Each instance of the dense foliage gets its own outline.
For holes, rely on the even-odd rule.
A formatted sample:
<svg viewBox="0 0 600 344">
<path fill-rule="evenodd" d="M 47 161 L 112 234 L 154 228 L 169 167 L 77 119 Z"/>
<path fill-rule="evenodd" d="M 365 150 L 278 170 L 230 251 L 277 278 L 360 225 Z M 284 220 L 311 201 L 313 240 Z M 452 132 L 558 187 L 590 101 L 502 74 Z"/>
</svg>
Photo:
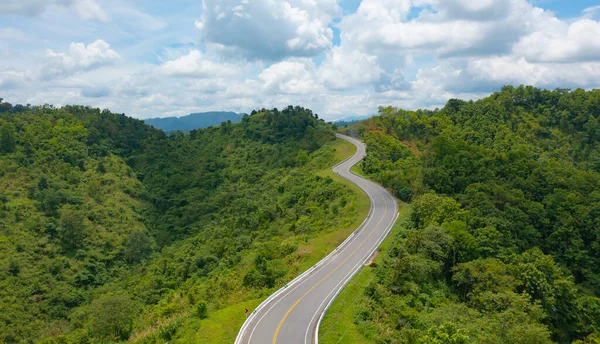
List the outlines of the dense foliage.
<svg viewBox="0 0 600 344">
<path fill-rule="evenodd" d="M 236 302 L 267 295 L 276 283 L 288 280 L 309 252 L 298 252 L 298 243 L 318 234 L 352 223 L 356 214 L 355 194 L 331 179 L 317 176 L 314 172 L 326 168 L 332 162 L 333 150 L 328 143 L 334 138 L 331 128 L 307 109 L 296 107 L 260 111 L 236 124 L 226 122 L 219 126 L 169 136 L 138 121 L 122 115 L 80 106 L 52 107 L 14 106 L 0 102 L 0 342 L 95 343 L 135 340 L 147 343 L 175 342 L 187 331 L 199 331 L 192 320 L 206 318 L 211 312 Z"/>
<path fill-rule="evenodd" d="M 362 136 L 368 145 L 368 154 L 361 167 L 363 172 L 387 186 L 401 199 L 414 202 L 411 216 L 396 238 L 377 269 L 375 281 L 366 289 L 362 298 L 365 306 L 356 317 L 356 323 L 365 337 L 377 343 L 567 343 L 588 337 L 588 342 L 597 342 L 600 329 L 600 122 L 600 91 L 566 90 L 549 91 L 523 86 L 517 88 L 507 87 L 485 99 L 467 102 L 452 99 L 441 111 L 406 111 L 393 108 L 380 108 L 380 115 L 348 130 Z"/>
</svg>

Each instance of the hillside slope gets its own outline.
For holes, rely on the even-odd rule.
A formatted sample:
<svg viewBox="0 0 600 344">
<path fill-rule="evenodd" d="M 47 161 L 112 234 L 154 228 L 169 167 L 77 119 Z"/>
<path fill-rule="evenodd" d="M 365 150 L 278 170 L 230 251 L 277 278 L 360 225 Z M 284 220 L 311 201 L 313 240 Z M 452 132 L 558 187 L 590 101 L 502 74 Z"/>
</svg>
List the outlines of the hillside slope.
<svg viewBox="0 0 600 344">
<path fill-rule="evenodd" d="M 267 295 L 277 284 L 289 280 L 304 262 L 321 254 L 299 249 L 302 243 L 353 223 L 358 215 L 356 194 L 330 178 L 315 175 L 330 164 L 335 153 L 331 128 L 306 109 L 292 106 L 282 111 L 263 111 L 243 118 L 242 122 L 167 136 L 162 132 L 126 116 L 84 107 L 70 106 L 58 109 L 50 106 L 28 108 L 2 103 L 0 117 L 1 230 L 0 241 L 0 342 L 86 343 L 115 342 L 131 339 L 146 343 L 160 343 L 198 331 L 193 319 L 202 319 L 233 304 Z"/>
<path fill-rule="evenodd" d="M 439 111 L 408 111 L 392 108 L 380 108 L 380 115 L 348 130 L 361 135 L 368 145 L 368 154 L 361 167 L 362 172 L 392 189 L 399 198 L 413 203 L 411 213 L 374 268 L 373 278 L 348 313 L 339 312 L 326 321 L 332 333 L 347 333 L 349 329 L 335 329 L 336 324 L 352 324 L 354 337 L 343 339 L 348 343 L 376 342 L 399 343 L 568 343 L 588 337 L 589 342 L 597 341 L 600 328 L 600 159 L 600 91 L 548 91 L 522 86 L 517 88 L 507 87 L 485 99 L 468 102 L 453 99 Z M 325 343 L 341 341 L 323 334 Z M 364 273 L 356 281 L 364 280 Z"/>
</svg>

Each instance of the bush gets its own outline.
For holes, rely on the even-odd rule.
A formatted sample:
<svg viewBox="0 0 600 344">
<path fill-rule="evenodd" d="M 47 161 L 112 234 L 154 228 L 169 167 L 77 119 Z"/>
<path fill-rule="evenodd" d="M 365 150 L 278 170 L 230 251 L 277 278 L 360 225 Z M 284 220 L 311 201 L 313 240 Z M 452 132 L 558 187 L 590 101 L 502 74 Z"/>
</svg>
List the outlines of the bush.
<svg viewBox="0 0 600 344">
<path fill-rule="evenodd" d="M 208 318 L 208 307 L 206 302 L 204 301 L 200 301 L 197 306 L 196 309 L 196 314 L 200 319 L 204 319 Z"/>
<path fill-rule="evenodd" d="M 398 189 L 396 194 L 398 198 L 404 202 L 407 202 L 411 200 L 412 194 L 413 193 L 411 188 L 405 187 L 400 187 L 402 188 Z"/>
<path fill-rule="evenodd" d="M 135 303 L 126 295 L 111 295 L 100 298 L 94 301 L 91 306 L 91 315 L 92 331 L 97 337 L 115 340 L 127 340 L 131 334 L 133 322 L 136 310 Z"/>
</svg>

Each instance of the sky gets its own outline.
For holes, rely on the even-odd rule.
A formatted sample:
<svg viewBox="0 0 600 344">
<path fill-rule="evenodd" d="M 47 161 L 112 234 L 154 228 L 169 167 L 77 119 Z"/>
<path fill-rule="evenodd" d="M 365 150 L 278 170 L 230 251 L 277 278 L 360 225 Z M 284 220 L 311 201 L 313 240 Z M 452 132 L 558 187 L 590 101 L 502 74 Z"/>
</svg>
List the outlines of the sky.
<svg viewBox="0 0 600 344">
<path fill-rule="evenodd" d="M 600 88 L 600 0 L 238 0 L 0 0 L 0 97 L 13 104 L 52 105 L 82 104 L 110 110 L 138 118 L 180 116 L 195 112 L 220 110 L 250 113 L 254 109 L 299 105 L 309 108 L 328 120 L 375 114 L 379 106 L 393 106 L 410 109 L 442 107 L 450 98 L 475 99 L 484 97 L 506 85 L 526 84 L 546 88 Z"/>
</svg>

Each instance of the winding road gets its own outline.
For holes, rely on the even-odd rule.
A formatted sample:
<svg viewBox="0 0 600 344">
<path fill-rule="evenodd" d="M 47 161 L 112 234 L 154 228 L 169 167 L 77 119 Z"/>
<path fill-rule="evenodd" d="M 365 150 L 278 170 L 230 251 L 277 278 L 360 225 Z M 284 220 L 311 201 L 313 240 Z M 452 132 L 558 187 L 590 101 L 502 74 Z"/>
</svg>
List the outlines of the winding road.
<svg viewBox="0 0 600 344">
<path fill-rule="evenodd" d="M 350 172 L 351 167 L 364 158 L 367 149 L 363 143 L 353 138 L 338 134 L 337 137 L 348 141 L 357 147 L 356 154 L 333 168 L 334 172 L 362 188 L 370 198 L 371 208 L 368 216 L 361 226 L 357 229 L 339 246 L 329 255 L 314 266 L 279 290 L 258 306 L 247 318 L 236 339 L 235 344 L 275 344 L 318 343 L 318 328 L 324 314 L 337 295 L 348 282 L 370 258 L 394 225 L 398 215 L 396 200 L 383 188 Z"/>
</svg>

